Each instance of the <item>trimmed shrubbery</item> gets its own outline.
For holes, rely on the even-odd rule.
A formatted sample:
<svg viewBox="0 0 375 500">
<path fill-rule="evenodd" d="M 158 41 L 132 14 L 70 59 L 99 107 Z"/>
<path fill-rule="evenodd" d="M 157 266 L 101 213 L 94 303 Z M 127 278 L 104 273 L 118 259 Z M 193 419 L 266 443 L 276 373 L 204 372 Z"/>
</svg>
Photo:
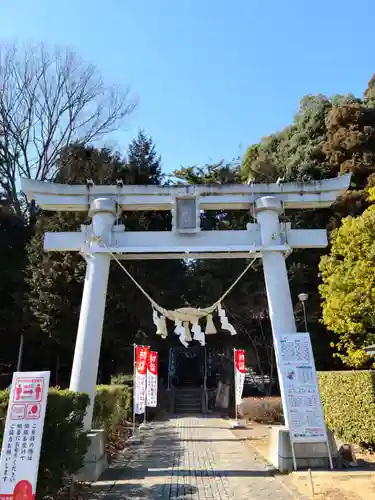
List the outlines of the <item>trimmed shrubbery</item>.
<svg viewBox="0 0 375 500">
<path fill-rule="evenodd" d="M 334 433 L 336 437 L 349 444 L 357 444 L 367 447 L 375 448 L 375 371 L 342 371 L 338 372 L 319 372 L 318 377 L 320 393 L 328 428 Z M 253 421 L 266 424 L 282 422 L 282 406 L 280 398 L 273 397 L 271 398 L 244 398 L 239 408 L 241 416 Z"/>
<path fill-rule="evenodd" d="M 88 443 L 86 435 L 83 431 L 83 420 L 89 400 L 88 395 L 75 393 L 65 390 L 49 389 L 46 417 L 43 436 L 38 479 L 38 498 L 42 498 L 47 495 L 54 496 L 59 489 L 64 485 L 64 481 L 79 470 L 82 466 Z M 95 426 L 104 429 L 108 432 L 112 431 L 118 425 L 129 419 L 131 415 L 132 392 L 130 388 L 125 386 L 98 386 L 94 409 L 94 416 Z M 8 391 L 0 391 L 0 446 L 1 446 L 9 396 Z"/>
<path fill-rule="evenodd" d="M 87 448 L 88 440 L 82 430 L 83 419 L 89 399 L 87 395 L 53 389 L 49 390 L 40 460 L 38 482 L 38 499 L 47 495 L 51 495 L 63 486 L 65 479 L 81 468 Z M 9 396 L 8 391 L 1 391 L 0 396 L 0 438 L 2 443 L 3 432 Z"/>
<path fill-rule="evenodd" d="M 111 376 L 111 385 L 125 385 L 131 387 L 133 386 L 133 374 L 119 374 Z"/>
<path fill-rule="evenodd" d="M 117 426 L 131 419 L 132 411 L 132 390 L 128 386 L 120 385 L 102 385 L 97 387 L 97 391 L 94 408 L 93 427 L 104 429 L 107 433 L 114 429 Z"/>
<path fill-rule="evenodd" d="M 347 443 L 354 444 L 360 444 L 369 447 L 375 446 L 375 407 L 374 392 L 375 372 L 371 371 L 344 371 L 342 372 L 320 372 L 318 376 L 321 398 L 325 413 L 325 417 L 328 428 L 339 438 Z"/>
</svg>

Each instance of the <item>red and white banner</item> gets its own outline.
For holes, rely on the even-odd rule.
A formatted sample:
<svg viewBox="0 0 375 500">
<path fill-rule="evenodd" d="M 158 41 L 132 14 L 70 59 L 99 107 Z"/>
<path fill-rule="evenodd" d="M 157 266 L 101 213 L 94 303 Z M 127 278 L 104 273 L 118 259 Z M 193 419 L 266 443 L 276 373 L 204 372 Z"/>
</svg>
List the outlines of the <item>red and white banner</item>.
<svg viewBox="0 0 375 500">
<path fill-rule="evenodd" d="M 158 353 L 153 351 L 152 350 L 149 354 L 147 368 L 147 392 L 146 403 L 148 407 L 157 407 L 158 385 Z"/>
<path fill-rule="evenodd" d="M 245 366 L 245 351 L 238 349 L 234 349 L 235 373 L 235 397 L 236 405 L 239 405 L 241 403 L 246 371 Z"/>
<path fill-rule="evenodd" d="M 13 377 L 3 438 L 0 462 L 0 500 L 12 500 L 16 499 L 31 500 L 35 498 L 41 446 L 48 393 L 50 372 L 15 372 Z"/>
<path fill-rule="evenodd" d="M 145 412 L 146 396 L 146 386 L 147 368 L 149 353 L 149 347 L 141 346 L 135 346 L 135 369 L 134 392 L 134 414 L 142 414 Z"/>
</svg>

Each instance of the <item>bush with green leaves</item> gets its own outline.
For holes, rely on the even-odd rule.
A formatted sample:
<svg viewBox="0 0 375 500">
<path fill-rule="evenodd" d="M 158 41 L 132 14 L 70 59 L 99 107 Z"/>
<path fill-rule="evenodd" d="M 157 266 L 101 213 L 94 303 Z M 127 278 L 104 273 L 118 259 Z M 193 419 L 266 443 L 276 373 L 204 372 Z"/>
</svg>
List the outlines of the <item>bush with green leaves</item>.
<svg viewBox="0 0 375 500">
<path fill-rule="evenodd" d="M 132 386 L 133 382 L 133 374 L 125 374 L 121 373 L 116 375 L 111 376 L 111 385 L 123 385 Z"/>
<path fill-rule="evenodd" d="M 74 393 L 66 390 L 50 389 L 48 396 L 46 416 L 44 427 L 39 468 L 37 490 L 37 498 L 42 498 L 48 495 L 54 495 L 63 485 L 65 479 L 75 473 L 82 467 L 85 454 L 87 450 L 88 440 L 83 430 L 83 420 L 90 398 L 85 394 Z M 0 391 L 0 443 L 2 442 L 4 425 L 6 417 L 9 395 L 9 391 Z"/>
<path fill-rule="evenodd" d="M 375 402 L 374 397 L 375 375 L 375 371 L 344 371 L 340 372 L 320 372 L 318 376 L 320 392 L 325 415 L 326 422 L 329 429 L 339 438 L 347 443 L 354 444 L 359 444 L 368 447 L 373 447 L 375 444 Z"/>
<path fill-rule="evenodd" d="M 59 489 L 63 486 L 65 479 L 77 472 L 82 467 L 89 440 L 83 430 L 83 420 L 89 400 L 88 395 L 75 393 L 66 390 L 50 389 L 48 396 L 46 416 L 44 428 L 38 478 L 38 499 L 47 496 L 54 496 Z M 104 429 L 108 432 L 113 431 L 118 425 L 131 418 L 132 390 L 126 386 L 98 386 L 95 400 L 94 413 L 94 425 Z M 9 397 L 9 391 L 0 391 L 0 444 L 2 443 L 3 433 Z"/>
<path fill-rule="evenodd" d="M 131 419 L 132 411 L 132 392 L 131 388 L 125 385 L 102 385 L 97 387 L 94 409 L 93 427 L 104 429 L 107 433 L 114 430 L 119 425 Z"/>
</svg>

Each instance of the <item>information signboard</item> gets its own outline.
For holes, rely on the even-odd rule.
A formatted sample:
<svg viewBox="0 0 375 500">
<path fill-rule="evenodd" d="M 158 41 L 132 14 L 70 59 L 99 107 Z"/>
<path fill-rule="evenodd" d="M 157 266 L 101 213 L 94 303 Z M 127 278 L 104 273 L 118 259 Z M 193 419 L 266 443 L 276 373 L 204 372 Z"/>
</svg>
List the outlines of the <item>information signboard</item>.
<svg viewBox="0 0 375 500">
<path fill-rule="evenodd" d="M 2 446 L 0 464 L 0 500 L 7 500 L 16 499 L 31 500 L 35 498 L 40 453 L 48 392 L 50 372 L 16 372 L 13 376 Z"/>
<path fill-rule="evenodd" d="M 293 333 L 279 336 L 276 343 L 276 351 L 283 389 L 288 417 L 290 437 L 293 443 L 304 442 L 327 442 L 327 432 L 318 388 L 317 377 L 309 333 Z"/>
</svg>

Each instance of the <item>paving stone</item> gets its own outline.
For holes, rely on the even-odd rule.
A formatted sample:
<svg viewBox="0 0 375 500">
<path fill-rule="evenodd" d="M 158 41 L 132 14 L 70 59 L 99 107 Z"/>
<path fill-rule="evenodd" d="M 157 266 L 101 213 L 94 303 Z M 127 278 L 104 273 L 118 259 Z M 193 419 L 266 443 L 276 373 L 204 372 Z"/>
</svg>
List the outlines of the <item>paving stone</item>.
<svg viewBox="0 0 375 500">
<path fill-rule="evenodd" d="M 293 498 L 280 481 L 272 475 L 272 471 L 268 465 L 253 454 L 250 448 L 236 438 L 229 428 L 229 422 L 220 418 L 185 416 L 171 419 L 153 424 L 151 428 L 143 432 L 143 441 L 141 445 L 136 445 L 125 452 L 126 457 L 119 458 L 124 467 L 118 478 L 110 483 L 106 482 L 105 477 L 101 478 L 101 482 L 92 486 L 90 497 L 108 500 L 130 499 L 137 500 L 153 500 L 157 499 L 174 500 L 263 500 L 272 498 L 272 500 L 289 500 Z"/>
</svg>

